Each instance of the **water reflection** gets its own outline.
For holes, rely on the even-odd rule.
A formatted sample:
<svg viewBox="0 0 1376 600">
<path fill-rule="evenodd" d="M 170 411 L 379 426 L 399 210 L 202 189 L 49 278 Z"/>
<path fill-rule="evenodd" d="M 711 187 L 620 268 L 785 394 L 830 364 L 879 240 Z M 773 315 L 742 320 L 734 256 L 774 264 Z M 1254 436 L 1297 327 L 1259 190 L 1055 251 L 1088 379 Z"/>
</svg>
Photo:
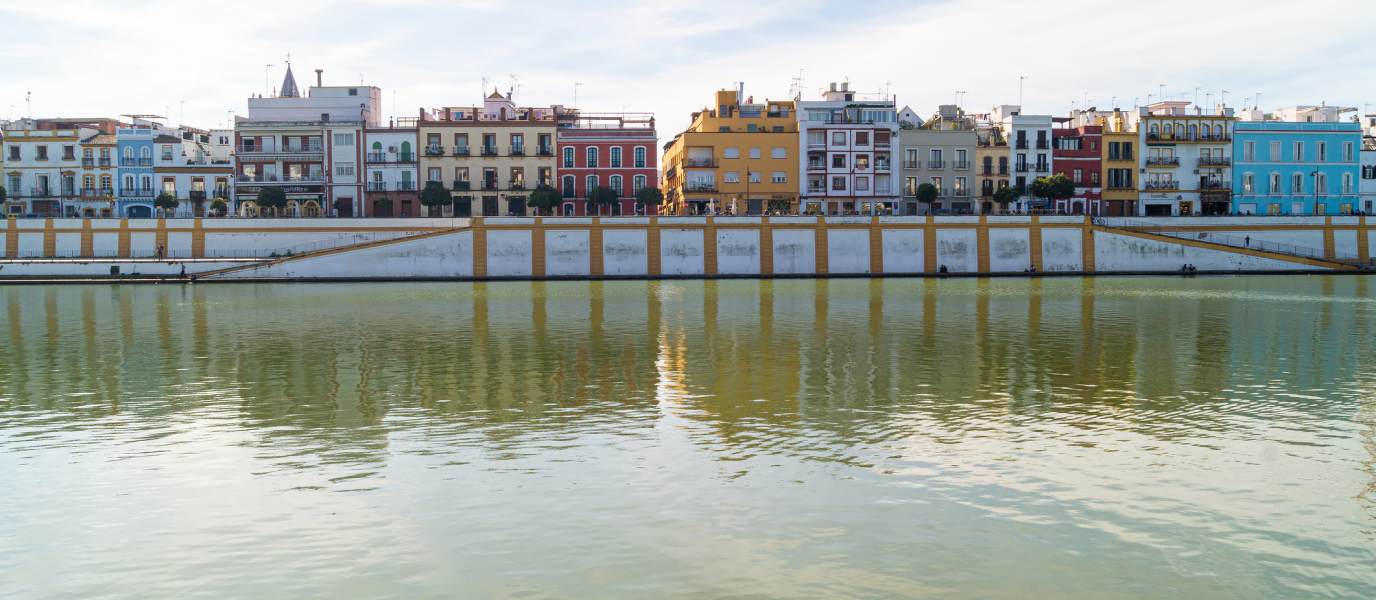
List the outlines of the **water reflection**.
<svg viewBox="0 0 1376 600">
<path fill-rule="evenodd" d="M 482 595 L 621 596 L 664 595 L 1013 595 L 1034 589 L 1050 595 L 1134 596 L 1369 595 L 1373 588 L 1373 358 L 1370 277 L 1329 277 L 594 282 L 371 285 L 67 286 L 0 288 L 7 323 L 0 367 L 0 465 L 14 483 L 0 519 L 15 526 L 0 542 L 0 564 L 46 567 L 0 581 L 0 595 L 31 589 L 76 597 L 93 589 L 64 581 L 131 567 L 114 546 L 92 537 L 102 522 L 118 529 L 126 547 L 165 557 L 160 576 L 221 595 L 253 593 L 181 562 L 187 549 L 138 524 L 145 515 L 206 515 L 192 508 L 210 494 L 236 504 L 178 532 L 225 553 L 225 569 L 250 569 L 249 552 L 284 565 L 318 553 L 419 596 L 461 579 Z M 363 595 L 323 567 L 301 566 L 296 578 L 269 568 L 256 586 L 293 582 L 284 595 Z M 43 509 L 79 516 L 57 529 L 86 548 L 57 560 Z M 522 571 L 502 553 L 573 560 L 587 569 Z M 471 564 L 439 575 L 426 566 L 461 558 Z M 96 513 L 110 494 L 131 496 Z M 585 584 L 595 570 L 611 588 Z M 345 551 L 367 541 L 368 557 Z M 324 507 L 353 515 L 341 524 Z"/>
</svg>

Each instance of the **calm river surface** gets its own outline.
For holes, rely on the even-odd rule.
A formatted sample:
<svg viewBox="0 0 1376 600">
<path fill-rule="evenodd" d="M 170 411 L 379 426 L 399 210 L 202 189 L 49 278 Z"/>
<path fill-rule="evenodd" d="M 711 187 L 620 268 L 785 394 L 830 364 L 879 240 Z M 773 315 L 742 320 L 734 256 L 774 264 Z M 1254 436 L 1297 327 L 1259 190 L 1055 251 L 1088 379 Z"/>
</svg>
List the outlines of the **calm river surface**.
<svg viewBox="0 0 1376 600">
<path fill-rule="evenodd" d="M 0 598 L 581 598 L 724 597 L 777 598 L 1376 598 L 1376 309 L 1372 277 L 1290 277 L 1045 279 L 206 285 L 0 287 Z"/>
</svg>

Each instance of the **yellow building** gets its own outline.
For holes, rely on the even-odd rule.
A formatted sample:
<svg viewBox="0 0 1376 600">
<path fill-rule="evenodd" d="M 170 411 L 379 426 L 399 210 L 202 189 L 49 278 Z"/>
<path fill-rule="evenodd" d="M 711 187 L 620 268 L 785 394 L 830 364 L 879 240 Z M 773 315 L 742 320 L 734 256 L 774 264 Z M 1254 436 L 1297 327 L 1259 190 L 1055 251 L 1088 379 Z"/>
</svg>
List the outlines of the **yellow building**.
<svg viewBox="0 0 1376 600">
<path fill-rule="evenodd" d="M 555 162 L 553 139 L 556 131 L 556 108 L 533 108 L 517 107 L 510 98 L 495 91 L 485 99 L 482 107 L 444 108 L 422 111 L 418 126 L 420 149 L 420 175 L 422 184 L 437 180 L 453 194 L 455 217 L 525 215 L 535 214 L 525 201 L 537 185 L 553 185 Z"/>
<path fill-rule="evenodd" d="M 980 201 L 979 210 L 981 214 L 992 214 L 1009 211 L 1008 203 L 995 203 L 994 194 L 998 189 L 1009 186 L 1011 154 L 1006 140 L 1002 138 L 1001 131 L 993 126 L 977 128 L 977 140 L 974 152 L 976 173 L 976 188 Z"/>
<path fill-rule="evenodd" d="M 1103 181 L 1103 214 L 1107 216 L 1135 215 L 1138 195 L 1134 180 L 1138 171 L 1139 135 L 1125 113 L 1114 109 L 1112 116 L 1097 118 L 1098 124 L 1102 126 L 1103 155 L 1101 181 Z"/>
<path fill-rule="evenodd" d="M 791 101 L 767 101 L 757 104 L 740 90 L 716 92 L 714 108 L 706 108 L 692 115 L 692 125 L 664 146 L 661 183 L 669 213 L 683 215 L 716 213 L 761 214 L 765 212 L 798 213 L 799 171 L 801 162 L 795 104 Z"/>
</svg>

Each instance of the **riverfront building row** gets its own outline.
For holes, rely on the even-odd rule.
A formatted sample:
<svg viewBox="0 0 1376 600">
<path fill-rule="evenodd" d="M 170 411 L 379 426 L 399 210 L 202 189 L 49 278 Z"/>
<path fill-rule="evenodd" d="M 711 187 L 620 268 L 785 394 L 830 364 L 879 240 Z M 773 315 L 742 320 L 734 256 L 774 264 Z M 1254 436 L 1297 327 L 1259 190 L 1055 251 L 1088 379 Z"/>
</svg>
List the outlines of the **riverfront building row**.
<svg viewBox="0 0 1376 600">
<path fill-rule="evenodd" d="M 1164 101 L 1124 110 L 1075 109 L 1063 116 L 1025 114 L 1020 105 L 998 105 L 983 113 L 945 104 L 929 115 L 896 103 L 891 95 L 854 92 L 848 83 L 831 84 L 811 101 L 795 90 L 789 100 L 756 100 L 742 84 L 713 93 L 710 104 L 692 113 L 689 127 L 662 144 L 651 112 L 590 112 L 561 105 L 519 106 L 511 92 L 485 91 L 480 105 L 424 108 L 414 117 L 381 120 L 381 89 L 369 86 L 326 86 L 318 69 L 315 84 L 302 92 L 289 65 L 279 92 L 247 98 L 247 116 L 235 116 L 233 129 L 209 130 L 167 125 L 156 115 L 124 115 L 119 118 L 25 119 L 3 125 L 4 214 L 100 217 L 202 216 L 207 214 L 356 217 L 577 216 L 648 214 L 881 214 L 890 215 L 1042 213 L 1151 216 L 1236 214 L 1307 215 L 1371 213 L 1376 202 L 1376 115 L 1355 116 L 1356 108 L 1297 106 L 1275 111 Z M 288 203 L 270 212 L 257 206 L 259 193 L 280 187 Z M 662 204 L 637 200 L 646 188 L 659 190 Z M 176 209 L 157 204 L 164 194 L 178 201 Z"/>
</svg>

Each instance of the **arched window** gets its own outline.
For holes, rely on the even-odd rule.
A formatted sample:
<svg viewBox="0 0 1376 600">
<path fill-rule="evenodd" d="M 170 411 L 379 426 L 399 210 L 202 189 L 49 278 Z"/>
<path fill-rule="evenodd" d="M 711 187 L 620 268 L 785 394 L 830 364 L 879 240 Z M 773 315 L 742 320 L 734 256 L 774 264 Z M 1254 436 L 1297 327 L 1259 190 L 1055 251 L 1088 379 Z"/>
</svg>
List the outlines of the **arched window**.
<svg viewBox="0 0 1376 600">
<path fill-rule="evenodd" d="M 1215 125 L 1215 137 L 1221 140 L 1223 137 L 1223 125 Z"/>
<path fill-rule="evenodd" d="M 562 192 L 564 197 L 576 197 L 575 182 L 575 178 L 571 175 L 567 175 L 562 178 Z"/>
<path fill-rule="evenodd" d="M 585 195 L 590 195 L 593 189 L 598 186 L 598 177 L 594 175 L 591 175 L 586 177 Z"/>
<path fill-rule="evenodd" d="M 616 190 L 618 197 L 624 197 L 625 195 L 622 186 L 622 177 L 619 175 L 614 175 L 609 178 L 611 188 Z"/>
<path fill-rule="evenodd" d="M 636 175 L 633 180 L 634 186 L 634 191 L 637 192 L 642 188 L 646 187 L 647 178 L 643 175 Z"/>
<path fill-rule="evenodd" d="M 598 147 L 587 147 L 587 159 L 586 168 L 598 168 Z"/>
<path fill-rule="evenodd" d="M 1149 133 L 1154 136 L 1158 135 L 1158 127 L 1156 124 L 1152 124 L 1149 129 Z"/>
<path fill-rule="evenodd" d="M 636 147 L 634 151 L 634 168 L 646 168 L 646 149 L 643 147 Z"/>
<path fill-rule="evenodd" d="M 140 151 L 140 156 L 143 158 L 151 158 L 151 148 L 147 147 L 143 147 Z"/>
<path fill-rule="evenodd" d="M 128 147 L 124 147 L 124 158 L 132 158 L 133 156 L 132 152 L 132 148 Z"/>
<path fill-rule="evenodd" d="M 110 157 L 110 153 L 108 148 L 102 148 L 100 154 L 101 158 L 108 161 Z"/>
<path fill-rule="evenodd" d="M 622 148 L 618 147 L 612 147 L 610 150 L 610 168 L 620 168 L 622 165 Z"/>
<path fill-rule="evenodd" d="M 1189 127 L 1189 139 L 1192 140 L 1197 139 L 1197 126 L 1192 123 Z"/>
<path fill-rule="evenodd" d="M 575 152 L 573 147 L 565 147 L 563 150 L 563 168 L 574 168 Z"/>
<path fill-rule="evenodd" d="M 1168 137 L 1173 134 L 1173 125 L 1168 123 L 1163 126 L 1163 135 Z"/>
<path fill-rule="evenodd" d="M 379 141 L 375 141 L 372 147 L 374 153 L 380 154 L 382 151 L 382 146 Z"/>
<path fill-rule="evenodd" d="M 411 154 L 411 144 L 407 141 L 403 141 L 401 145 L 401 154 L 405 157 L 409 157 Z M 403 158 L 403 160 L 407 160 L 407 158 Z"/>
</svg>

